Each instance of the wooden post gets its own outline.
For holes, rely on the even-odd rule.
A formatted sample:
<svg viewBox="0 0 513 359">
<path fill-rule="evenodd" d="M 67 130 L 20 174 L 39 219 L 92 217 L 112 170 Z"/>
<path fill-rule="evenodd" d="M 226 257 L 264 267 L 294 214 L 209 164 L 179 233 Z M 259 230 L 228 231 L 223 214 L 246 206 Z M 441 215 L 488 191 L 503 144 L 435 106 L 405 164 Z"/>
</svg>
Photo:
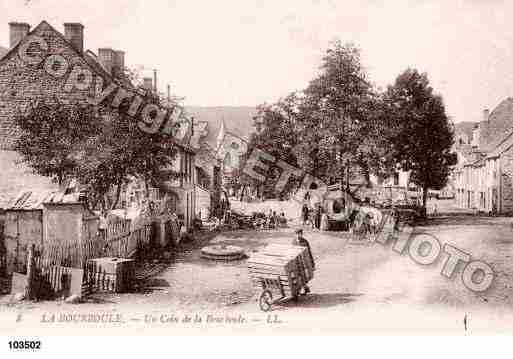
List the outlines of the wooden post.
<svg viewBox="0 0 513 359">
<path fill-rule="evenodd" d="M 34 285 L 35 268 L 35 264 L 34 255 L 35 245 L 31 244 L 28 249 L 27 266 L 27 281 L 25 289 L 25 295 L 26 299 L 30 300 L 35 298 L 36 295 Z"/>
</svg>

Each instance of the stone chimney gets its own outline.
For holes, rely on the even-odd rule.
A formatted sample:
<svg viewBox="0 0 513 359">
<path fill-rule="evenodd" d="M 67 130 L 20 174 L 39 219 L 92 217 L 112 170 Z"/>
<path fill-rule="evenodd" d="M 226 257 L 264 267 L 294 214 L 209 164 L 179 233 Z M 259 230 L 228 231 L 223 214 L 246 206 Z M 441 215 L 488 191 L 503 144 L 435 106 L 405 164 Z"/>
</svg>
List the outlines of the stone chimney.
<svg viewBox="0 0 513 359">
<path fill-rule="evenodd" d="M 84 50 L 84 26 L 80 23 L 64 23 L 64 36 L 81 55 Z"/>
<path fill-rule="evenodd" d="M 484 121 L 488 121 L 489 119 L 490 114 L 490 110 L 488 109 L 484 109 L 483 112 L 483 119 Z"/>
<path fill-rule="evenodd" d="M 114 72 L 120 72 L 124 71 L 125 65 L 125 53 L 126 52 L 117 50 L 115 51 L 114 52 L 114 59 L 113 68 Z"/>
<path fill-rule="evenodd" d="M 11 49 L 15 47 L 24 37 L 26 37 L 30 30 L 30 25 L 26 23 L 14 22 L 10 22 L 9 24 L 10 40 L 10 47 Z"/>
<path fill-rule="evenodd" d="M 143 88 L 147 91 L 152 92 L 153 90 L 153 81 L 151 77 L 147 77 L 143 78 Z"/>
<path fill-rule="evenodd" d="M 115 51 L 109 48 L 101 48 L 99 49 L 98 50 L 98 60 L 100 63 L 108 73 L 112 75 L 114 67 L 115 61 Z"/>
</svg>

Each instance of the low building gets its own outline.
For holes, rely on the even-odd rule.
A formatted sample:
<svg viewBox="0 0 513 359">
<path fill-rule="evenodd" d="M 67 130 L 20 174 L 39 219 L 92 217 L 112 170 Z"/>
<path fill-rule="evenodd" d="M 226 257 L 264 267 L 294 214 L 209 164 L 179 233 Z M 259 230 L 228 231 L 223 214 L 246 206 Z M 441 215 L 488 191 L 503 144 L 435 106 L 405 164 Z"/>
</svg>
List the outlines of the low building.
<svg viewBox="0 0 513 359">
<path fill-rule="evenodd" d="M 23 272 L 26 265 L 28 247 L 33 244 L 39 248 L 69 243 L 71 238 L 74 243 L 80 244 L 97 236 L 99 218 L 87 209 L 79 199 L 78 193 L 52 192 L 22 192 L 21 194 L 10 201 L 5 210 L 4 241 L 7 253 L 7 261 L 9 272 L 16 271 Z"/>
</svg>

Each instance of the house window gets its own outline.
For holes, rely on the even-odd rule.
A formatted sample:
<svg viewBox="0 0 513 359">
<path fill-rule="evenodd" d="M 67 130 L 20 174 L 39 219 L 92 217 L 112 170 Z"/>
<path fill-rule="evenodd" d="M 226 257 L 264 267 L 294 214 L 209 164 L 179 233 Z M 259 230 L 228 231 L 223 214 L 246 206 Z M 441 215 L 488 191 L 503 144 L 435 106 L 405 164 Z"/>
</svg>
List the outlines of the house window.
<svg viewBox="0 0 513 359">
<path fill-rule="evenodd" d="M 399 184 L 399 175 L 398 173 L 394 173 L 394 177 L 393 182 L 394 186 L 398 186 Z"/>
</svg>

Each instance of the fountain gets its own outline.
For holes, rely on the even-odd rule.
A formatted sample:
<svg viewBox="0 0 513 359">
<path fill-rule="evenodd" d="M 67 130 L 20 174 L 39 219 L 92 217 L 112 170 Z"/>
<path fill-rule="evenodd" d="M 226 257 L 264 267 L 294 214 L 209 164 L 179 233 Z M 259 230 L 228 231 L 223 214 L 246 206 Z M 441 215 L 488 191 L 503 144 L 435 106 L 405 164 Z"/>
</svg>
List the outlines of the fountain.
<svg viewBox="0 0 513 359">
<path fill-rule="evenodd" d="M 238 247 L 239 246 L 221 244 L 217 244 L 204 247 L 201 250 L 201 257 L 207 259 L 211 260 L 228 261 L 240 260 L 245 258 L 244 248 Z"/>
</svg>

